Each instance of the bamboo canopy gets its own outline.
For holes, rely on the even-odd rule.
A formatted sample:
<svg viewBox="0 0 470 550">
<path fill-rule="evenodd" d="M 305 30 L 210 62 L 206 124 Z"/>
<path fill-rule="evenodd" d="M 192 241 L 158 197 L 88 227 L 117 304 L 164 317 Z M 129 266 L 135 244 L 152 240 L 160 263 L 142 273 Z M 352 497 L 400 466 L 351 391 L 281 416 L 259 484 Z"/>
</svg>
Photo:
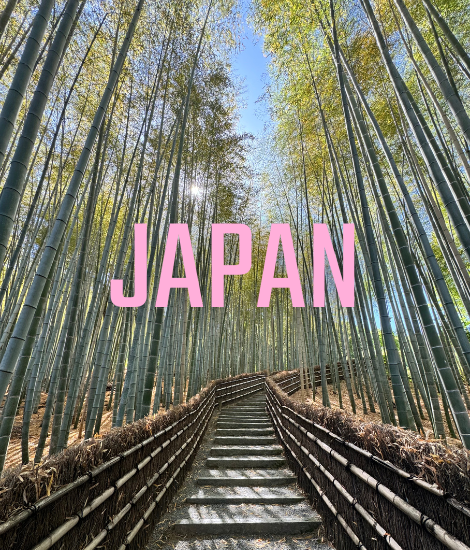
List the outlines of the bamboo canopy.
<svg viewBox="0 0 470 550">
<path fill-rule="evenodd" d="M 302 397 L 364 415 L 379 413 L 382 422 L 418 432 L 425 438 L 458 440 L 470 450 L 470 3 L 438 0 L 317 0 L 309 2 L 275 0 L 171 2 L 71 0 L 6 1 L 0 19 L 0 468 L 56 455 L 73 440 L 87 438 L 186 402 L 213 380 L 242 374 L 300 369 Z M 261 37 L 269 63 L 263 102 L 269 121 L 259 136 L 241 132 L 238 125 L 244 97 L 243 84 L 232 66 L 247 21 Z M 214 224 L 245 224 L 251 231 L 250 266 L 226 271 L 222 306 L 213 307 L 213 230 Z M 155 307 L 160 286 L 165 279 L 167 238 L 174 224 L 186 225 L 191 245 L 185 250 L 181 236 L 169 269 L 173 279 L 189 278 L 188 254 L 192 255 L 202 307 L 195 307 L 186 288 L 171 287 L 166 305 Z M 346 224 L 354 224 L 354 303 L 344 305 L 336 269 L 347 283 Z M 247 241 L 229 231 L 223 240 L 222 264 L 240 267 L 248 254 Z M 112 300 L 111 281 L 122 281 L 122 297 L 131 298 L 146 285 L 148 299 L 136 307 L 118 307 Z M 324 275 L 324 306 L 318 306 L 321 257 L 320 224 L 326 224 L 331 247 Z M 146 224 L 147 264 L 139 268 L 135 225 Z M 257 307 L 268 268 L 272 270 L 269 307 Z M 271 224 L 288 224 L 290 233 L 270 241 Z M 303 302 L 292 307 L 296 287 Z"/>
</svg>

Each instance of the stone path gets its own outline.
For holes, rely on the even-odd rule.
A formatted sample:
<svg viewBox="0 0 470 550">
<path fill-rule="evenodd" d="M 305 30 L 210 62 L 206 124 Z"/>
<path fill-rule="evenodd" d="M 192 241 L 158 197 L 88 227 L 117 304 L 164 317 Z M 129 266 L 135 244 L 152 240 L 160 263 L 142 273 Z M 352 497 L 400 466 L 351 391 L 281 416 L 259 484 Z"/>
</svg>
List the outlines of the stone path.
<svg viewBox="0 0 470 550">
<path fill-rule="evenodd" d="M 278 550 L 298 548 L 306 550 L 325 550 L 332 547 L 317 540 L 322 519 L 312 508 L 296 485 L 296 477 L 288 468 L 281 447 L 277 442 L 269 416 L 265 411 L 265 394 L 259 394 L 227 407 L 213 417 L 191 473 L 177 496 L 174 510 L 167 514 L 152 536 L 147 550 L 159 548 L 183 550 L 200 550 L 224 548 L 244 548 L 248 550 L 269 546 Z"/>
</svg>

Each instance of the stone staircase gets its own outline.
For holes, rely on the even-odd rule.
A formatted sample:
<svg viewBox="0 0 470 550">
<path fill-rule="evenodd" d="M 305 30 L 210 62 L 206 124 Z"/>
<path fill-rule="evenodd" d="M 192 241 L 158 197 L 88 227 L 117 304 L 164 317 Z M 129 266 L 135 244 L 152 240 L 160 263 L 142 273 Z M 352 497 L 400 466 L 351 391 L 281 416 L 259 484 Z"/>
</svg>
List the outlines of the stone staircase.
<svg viewBox="0 0 470 550">
<path fill-rule="evenodd" d="M 196 479 L 194 492 L 186 498 L 182 516 L 173 526 L 174 532 L 179 535 L 204 537 L 217 535 L 232 536 L 256 536 L 266 534 L 290 536 L 305 533 L 317 533 L 321 523 L 320 515 L 316 514 L 295 485 L 296 477 L 288 468 L 280 446 L 277 442 L 271 422 L 265 408 L 265 396 L 259 394 L 222 409 L 218 418 L 214 442 L 204 468 Z"/>
</svg>

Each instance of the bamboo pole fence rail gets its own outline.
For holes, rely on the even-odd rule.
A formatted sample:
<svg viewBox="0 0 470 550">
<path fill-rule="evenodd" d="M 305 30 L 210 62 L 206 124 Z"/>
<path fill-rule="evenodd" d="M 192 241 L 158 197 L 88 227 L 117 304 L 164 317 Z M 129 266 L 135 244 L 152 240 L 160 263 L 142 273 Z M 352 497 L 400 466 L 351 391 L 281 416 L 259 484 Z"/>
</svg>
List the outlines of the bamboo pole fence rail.
<svg viewBox="0 0 470 550">
<path fill-rule="evenodd" d="M 289 395 L 293 394 L 301 388 L 300 379 L 300 371 L 294 371 L 288 375 L 277 383 L 282 390 Z M 304 367 L 304 384 L 306 388 L 312 388 L 311 379 L 311 372 L 309 367 Z M 313 373 L 315 378 L 315 386 L 321 386 L 321 377 L 320 366 L 316 365 L 313 369 Z M 327 385 L 332 383 L 331 369 L 330 365 L 327 364 L 325 368 Z M 338 376 L 339 380 L 344 380 L 343 366 L 342 362 L 337 364 L 338 372 Z M 353 366 L 352 370 L 348 365 L 344 366 L 349 370 L 350 374 L 357 376 L 357 372 L 353 361 Z"/>
<path fill-rule="evenodd" d="M 46 550 L 63 548 L 69 550 L 91 550 L 103 545 L 110 549 L 124 550 L 142 547 L 160 517 L 177 491 L 191 463 L 215 407 L 220 406 L 262 390 L 265 382 L 265 375 L 256 374 L 214 382 L 202 393 L 202 397 L 195 406 L 190 403 L 183 406 L 183 415 L 173 423 L 58 490 L 0 524 L 0 548 L 7 550 Z"/>
<path fill-rule="evenodd" d="M 270 380 L 266 382 L 267 406 L 277 434 L 302 487 L 323 517 L 325 529 L 337 548 L 348 550 L 354 548 L 407 550 L 432 549 L 469 550 L 470 546 L 470 509 L 437 487 L 398 468 L 389 462 L 356 446 L 295 411 L 285 394 L 288 388 L 291 394 L 300 389 L 300 373 L 289 374 L 278 384 Z"/>
</svg>

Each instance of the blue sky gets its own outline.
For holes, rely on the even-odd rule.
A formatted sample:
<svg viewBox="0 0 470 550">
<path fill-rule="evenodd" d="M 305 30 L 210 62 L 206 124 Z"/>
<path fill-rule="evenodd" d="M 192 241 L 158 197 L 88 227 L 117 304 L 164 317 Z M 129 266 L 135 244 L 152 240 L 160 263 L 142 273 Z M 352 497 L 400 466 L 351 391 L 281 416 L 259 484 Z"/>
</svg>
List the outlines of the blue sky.
<svg viewBox="0 0 470 550">
<path fill-rule="evenodd" d="M 235 54 L 232 59 L 234 73 L 239 77 L 244 80 L 242 98 L 246 106 L 240 110 L 239 132 L 250 132 L 255 135 L 259 135 L 262 131 L 264 122 L 266 118 L 265 110 L 261 104 L 256 102 L 263 93 L 263 86 L 267 79 L 267 65 L 268 59 L 263 56 L 262 47 L 262 39 L 254 35 L 249 25 L 246 22 L 244 26 L 243 49 L 239 53 Z"/>
</svg>

